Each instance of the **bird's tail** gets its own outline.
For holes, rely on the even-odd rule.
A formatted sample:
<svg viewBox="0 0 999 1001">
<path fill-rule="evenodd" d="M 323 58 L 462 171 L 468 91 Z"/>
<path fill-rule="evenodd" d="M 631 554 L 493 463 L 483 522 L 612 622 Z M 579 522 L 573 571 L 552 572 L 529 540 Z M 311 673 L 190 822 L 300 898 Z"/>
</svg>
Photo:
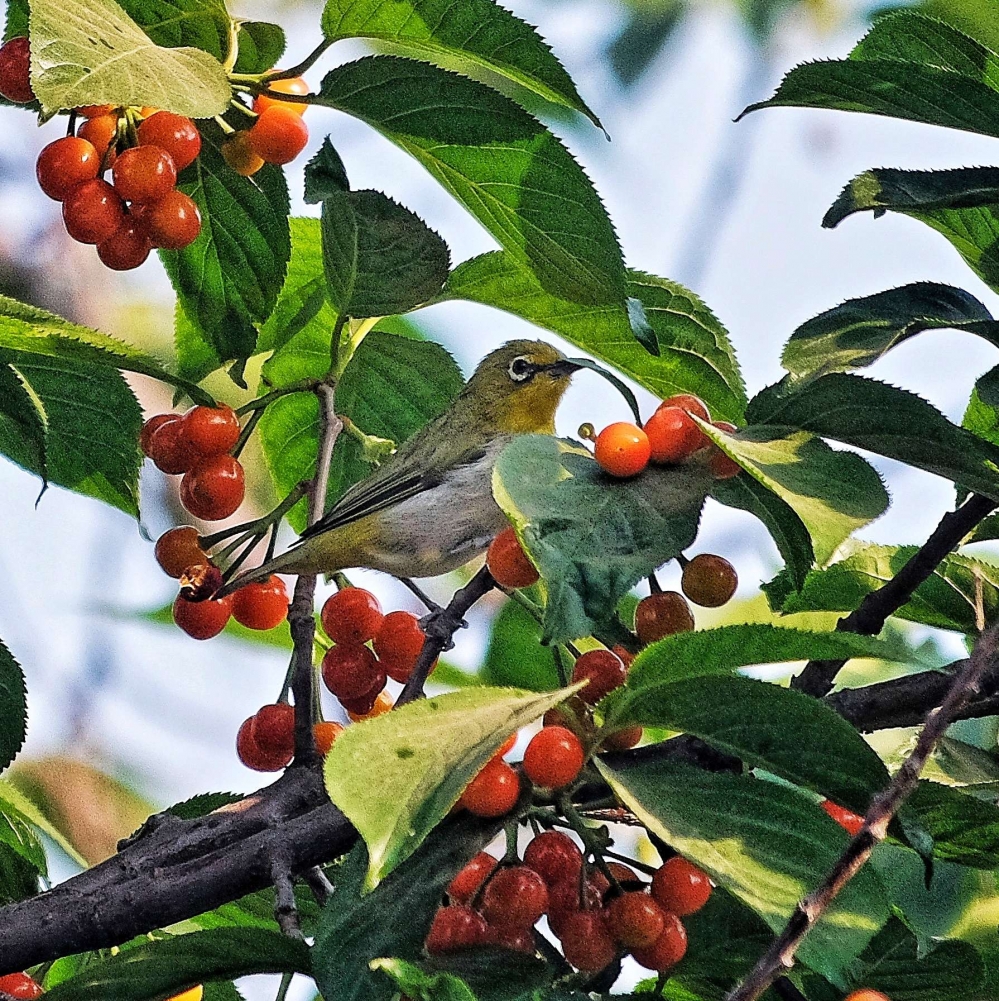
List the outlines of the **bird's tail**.
<svg viewBox="0 0 999 1001">
<path fill-rule="evenodd" d="M 296 573 L 300 571 L 299 562 L 302 554 L 296 546 L 286 552 L 265 562 L 258 567 L 241 572 L 228 582 L 214 595 L 215 599 L 223 598 L 248 584 L 267 580 L 272 574 L 281 573 Z"/>
</svg>

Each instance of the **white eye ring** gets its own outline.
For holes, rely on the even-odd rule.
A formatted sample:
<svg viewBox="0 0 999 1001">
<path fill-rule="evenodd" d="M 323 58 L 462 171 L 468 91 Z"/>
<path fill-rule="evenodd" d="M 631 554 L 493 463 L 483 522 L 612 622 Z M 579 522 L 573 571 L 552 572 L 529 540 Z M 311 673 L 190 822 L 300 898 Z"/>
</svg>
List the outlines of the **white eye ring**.
<svg viewBox="0 0 999 1001">
<path fill-rule="evenodd" d="M 508 368 L 509 377 L 516 382 L 521 382 L 527 380 L 532 374 L 532 365 L 529 358 L 525 356 L 518 356 L 512 360 Z"/>
</svg>

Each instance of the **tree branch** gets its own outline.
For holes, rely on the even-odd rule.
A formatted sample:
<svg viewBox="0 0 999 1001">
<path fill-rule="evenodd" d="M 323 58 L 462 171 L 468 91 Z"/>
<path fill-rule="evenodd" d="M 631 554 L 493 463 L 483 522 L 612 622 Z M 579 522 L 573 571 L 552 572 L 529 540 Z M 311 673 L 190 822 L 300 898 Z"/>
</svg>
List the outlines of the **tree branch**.
<svg viewBox="0 0 999 1001">
<path fill-rule="evenodd" d="M 783 971 L 793 965 L 796 951 L 811 928 L 819 921 L 838 894 L 867 861 L 876 846 L 886 836 L 889 824 L 902 804 L 915 788 L 922 770 L 934 748 L 964 706 L 979 694 L 983 678 L 995 664 L 999 633 L 993 628 L 980 638 L 972 654 L 953 678 L 942 704 L 929 712 L 914 749 L 886 787 L 873 798 L 861 828 L 818 888 L 799 903 L 784 929 L 740 986 L 728 995 L 728 1001 L 756 1001 Z"/>
</svg>

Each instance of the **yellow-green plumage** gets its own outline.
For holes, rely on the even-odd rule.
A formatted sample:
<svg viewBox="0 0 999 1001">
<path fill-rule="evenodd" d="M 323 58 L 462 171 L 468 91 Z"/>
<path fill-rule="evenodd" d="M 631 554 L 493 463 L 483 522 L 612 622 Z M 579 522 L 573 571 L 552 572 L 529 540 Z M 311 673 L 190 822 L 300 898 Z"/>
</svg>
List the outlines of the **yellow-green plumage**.
<svg viewBox="0 0 999 1001">
<path fill-rule="evenodd" d="M 286 553 L 234 579 L 225 592 L 275 573 L 329 573 L 353 567 L 366 567 L 405 577 L 431 577 L 457 568 L 485 550 L 493 536 L 505 525 L 505 518 L 491 495 L 491 472 L 497 456 L 516 434 L 553 433 L 555 413 L 574 369 L 558 350 L 543 342 L 520 340 L 507 343 L 484 359 L 450 408 L 404 443 L 394 455 L 353 488 Z"/>
</svg>

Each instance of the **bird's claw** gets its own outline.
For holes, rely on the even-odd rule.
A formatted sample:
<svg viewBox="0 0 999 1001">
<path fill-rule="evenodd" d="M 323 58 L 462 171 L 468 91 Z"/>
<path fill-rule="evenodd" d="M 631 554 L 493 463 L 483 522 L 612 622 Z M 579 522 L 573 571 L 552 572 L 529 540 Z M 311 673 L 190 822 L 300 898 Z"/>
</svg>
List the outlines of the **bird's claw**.
<svg viewBox="0 0 999 1001">
<path fill-rule="evenodd" d="M 446 608 L 439 606 L 419 620 L 420 627 L 427 636 L 442 643 L 442 650 L 446 651 L 454 648 L 453 635 L 458 629 L 468 628 L 468 622 L 463 618 L 457 618 Z"/>
</svg>

